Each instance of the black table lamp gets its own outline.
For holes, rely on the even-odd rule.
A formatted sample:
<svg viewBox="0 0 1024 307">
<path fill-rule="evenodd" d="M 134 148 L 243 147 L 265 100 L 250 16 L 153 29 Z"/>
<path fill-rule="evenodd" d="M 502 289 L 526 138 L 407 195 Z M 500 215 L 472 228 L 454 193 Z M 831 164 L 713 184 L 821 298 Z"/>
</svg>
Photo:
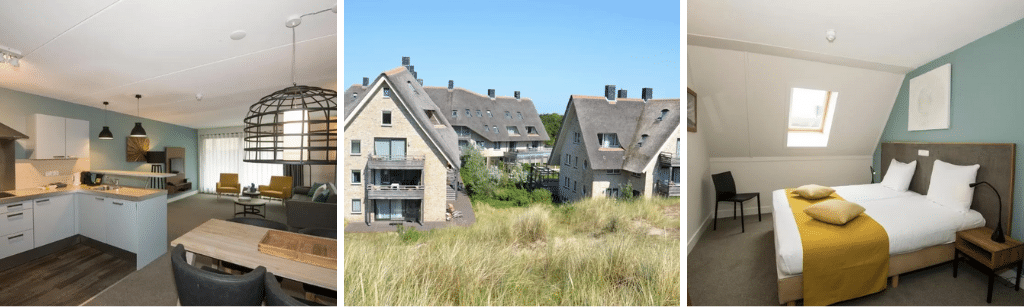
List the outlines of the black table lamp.
<svg viewBox="0 0 1024 307">
<path fill-rule="evenodd" d="M 973 183 L 969 185 L 972 189 L 973 188 L 981 184 L 984 184 L 990 187 L 996 194 L 999 201 L 999 219 L 996 227 L 990 239 L 995 242 L 1001 243 L 1005 242 L 1005 237 L 1003 232 L 1001 223 L 1002 219 L 1001 212 L 1002 214 L 1002 205 L 1001 198 L 998 192 L 992 185 L 987 182 L 982 181 L 980 182 Z"/>
</svg>

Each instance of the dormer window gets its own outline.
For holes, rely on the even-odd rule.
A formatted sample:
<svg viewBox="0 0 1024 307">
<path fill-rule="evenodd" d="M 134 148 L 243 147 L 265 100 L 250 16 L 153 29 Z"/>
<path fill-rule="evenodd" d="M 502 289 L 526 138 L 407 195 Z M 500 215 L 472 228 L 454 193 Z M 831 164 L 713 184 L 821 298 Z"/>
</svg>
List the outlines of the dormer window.
<svg viewBox="0 0 1024 307">
<path fill-rule="evenodd" d="M 481 110 L 476 110 L 476 113 L 478 117 L 482 117 L 482 113 Z"/>
<path fill-rule="evenodd" d="M 471 117 L 472 116 L 471 113 L 470 109 L 465 109 L 465 112 L 467 117 Z"/>
<path fill-rule="evenodd" d="M 641 137 L 641 138 L 637 145 L 638 147 L 642 147 L 645 141 L 647 140 L 648 136 L 647 134 L 643 134 Z"/>
<path fill-rule="evenodd" d="M 358 95 L 355 93 L 352 94 L 352 99 L 353 101 L 357 100 Z"/>
<path fill-rule="evenodd" d="M 661 115 L 655 120 L 659 121 L 663 120 L 668 113 L 669 111 L 668 109 L 664 109 L 662 110 L 661 111 Z"/>
<path fill-rule="evenodd" d="M 511 135 L 518 136 L 519 134 L 518 130 L 516 126 L 507 126 L 507 131 L 509 135 Z"/>
<path fill-rule="evenodd" d="M 452 118 L 457 118 L 458 114 L 457 110 L 452 110 Z"/>
<path fill-rule="evenodd" d="M 505 116 L 507 119 L 511 119 L 512 118 L 509 111 L 505 111 Z"/>
<path fill-rule="evenodd" d="M 436 127 L 439 126 L 444 127 L 444 125 L 440 120 L 439 116 L 435 110 L 424 110 L 432 124 Z"/>
<path fill-rule="evenodd" d="M 488 116 L 490 117 L 488 118 L 493 118 L 493 115 L 490 110 L 488 110 L 486 111 Z"/>
<path fill-rule="evenodd" d="M 485 129 L 485 132 L 490 132 L 489 127 L 490 126 L 484 125 Z"/>
<path fill-rule="evenodd" d="M 535 126 L 526 126 L 527 132 L 530 135 L 537 135 L 538 133 L 537 128 L 536 130 Z"/>
<path fill-rule="evenodd" d="M 413 93 L 418 93 L 414 87 L 411 83 L 411 81 L 407 81 L 407 84 L 411 91 L 415 92 Z"/>
<path fill-rule="evenodd" d="M 836 103 L 838 98 L 838 92 L 797 88 L 793 88 L 791 92 L 791 100 L 788 124 L 787 147 L 826 147 Z"/>
<path fill-rule="evenodd" d="M 617 134 L 613 133 L 601 133 L 597 135 L 601 148 L 619 148 L 620 146 L 617 138 Z"/>
<path fill-rule="evenodd" d="M 517 115 L 519 120 L 523 120 L 523 116 L 521 112 L 517 112 Z"/>
<path fill-rule="evenodd" d="M 493 132 L 496 134 L 498 134 L 499 130 L 498 132 L 497 126 L 492 126 L 493 128 Z"/>
<path fill-rule="evenodd" d="M 386 97 L 390 97 L 391 92 L 390 88 L 384 88 L 383 91 L 383 96 Z"/>
</svg>

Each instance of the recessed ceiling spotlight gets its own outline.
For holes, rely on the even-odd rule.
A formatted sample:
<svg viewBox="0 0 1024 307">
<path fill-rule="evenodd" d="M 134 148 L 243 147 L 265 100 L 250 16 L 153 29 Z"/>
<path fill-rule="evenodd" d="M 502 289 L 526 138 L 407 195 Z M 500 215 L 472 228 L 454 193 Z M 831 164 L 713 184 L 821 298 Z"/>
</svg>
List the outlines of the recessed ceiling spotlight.
<svg viewBox="0 0 1024 307">
<path fill-rule="evenodd" d="M 828 29 L 826 32 L 826 38 L 831 44 L 836 38 L 836 31 L 833 29 Z"/>
<path fill-rule="evenodd" d="M 242 30 L 237 30 L 239 31 L 235 31 L 230 34 L 230 38 L 234 40 L 239 40 L 243 39 L 246 35 L 247 34 L 246 32 Z"/>
<path fill-rule="evenodd" d="M 285 26 L 289 28 L 293 28 L 296 27 L 301 24 L 301 16 L 291 16 L 286 22 Z"/>
</svg>

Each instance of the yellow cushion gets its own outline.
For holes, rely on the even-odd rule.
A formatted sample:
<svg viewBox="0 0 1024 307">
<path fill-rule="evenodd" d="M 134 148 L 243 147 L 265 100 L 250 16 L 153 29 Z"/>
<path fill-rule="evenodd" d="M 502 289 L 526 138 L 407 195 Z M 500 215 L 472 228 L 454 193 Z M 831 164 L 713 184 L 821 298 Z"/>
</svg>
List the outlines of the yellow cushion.
<svg viewBox="0 0 1024 307">
<path fill-rule="evenodd" d="M 866 209 L 859 205 L 851 202 L 840 200 L 834 200 L 826 200 L 805 208 L 803 212 L 810 216 L 814 219 L 820 221 L 836 225 L 843 225 L 859 216 Z"/>
<path fill-rule="evenodd" d="M 797 194 L 806 199 L 819 199 L 827 197 L 831 195 L 835 190 L 829 187 L 822 186 L 814 184 L 809 184 L 797 188 L 793 190 Z"/>
</svg>

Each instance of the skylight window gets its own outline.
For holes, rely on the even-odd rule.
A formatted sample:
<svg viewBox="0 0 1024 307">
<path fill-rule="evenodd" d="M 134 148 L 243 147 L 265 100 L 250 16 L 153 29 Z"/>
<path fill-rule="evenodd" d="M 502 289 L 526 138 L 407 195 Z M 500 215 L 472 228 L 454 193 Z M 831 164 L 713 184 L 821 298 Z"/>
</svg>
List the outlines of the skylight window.
<svg viewBox="0 0 1024 307">
<path fill-rule="evenodd" d="M 797 88 L 792 88 L 788 126 L 787 147 L 826 147 L 838 96 L 838 92 Z"/>
</svg>

